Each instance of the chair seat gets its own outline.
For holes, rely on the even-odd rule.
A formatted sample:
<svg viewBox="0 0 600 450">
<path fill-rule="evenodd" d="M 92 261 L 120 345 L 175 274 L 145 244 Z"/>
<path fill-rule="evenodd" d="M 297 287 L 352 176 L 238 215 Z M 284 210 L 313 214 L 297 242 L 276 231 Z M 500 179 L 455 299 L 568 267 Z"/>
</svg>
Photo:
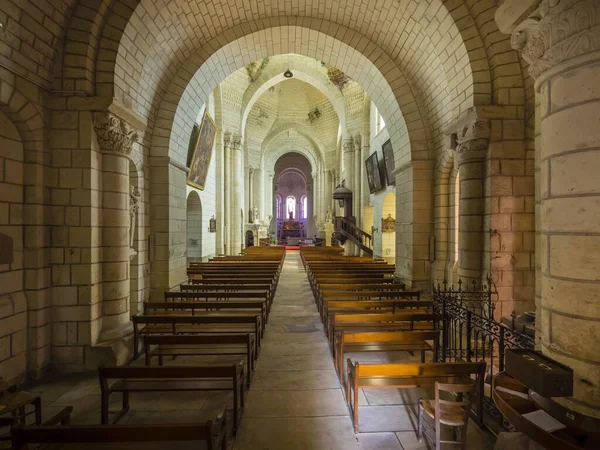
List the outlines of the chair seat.
<svg viewBox="0 0 600 450">
<path fill-rule="evenodd" d="M 36 396 L 24 391 L 17 391 L 15 392 L 4 392 L 0 397 L 0 414 L 4 414 L 33 403 L 36 398 Z"/>
<path fill-rule="evenodd" d="M 464 410 L 462 406 L 440 404 L 440 411 L 441 415 L 440 419 L 440 423 L 450 426 L 460 426 L 464 425 Z M 426 400 L 422 399 L 421 403 L 423 410 L 431 419 L 435 419 L 435 400 Z"/>
</svg>

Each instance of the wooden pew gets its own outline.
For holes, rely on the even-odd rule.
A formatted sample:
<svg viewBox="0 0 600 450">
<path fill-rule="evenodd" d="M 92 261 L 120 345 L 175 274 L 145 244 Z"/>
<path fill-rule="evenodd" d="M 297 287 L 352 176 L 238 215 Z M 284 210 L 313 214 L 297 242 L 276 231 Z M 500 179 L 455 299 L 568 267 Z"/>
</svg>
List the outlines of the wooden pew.
<svg viewBox="0 0 600 450">
<path fill-rule="evenodd" d="M 164 292 L 164 302 L 188 302 L 219 301 L 224 303 L 233 300 L 260 300 L 265 302 L 267 309 L 267 315 L 270 311 L 272 298 L 271 297 L 269 291 L 260 290 L 256 291 L 245 291 L 218 292 L 214 291 L 203 291 L 199 292 L 195 291 L 168 291 Z"/>
<path fill-rule="evenodd" d="M 390 313 L 354 314 L 335 313 L 330 315 L 330 319 L 328 331 L 328 338 L 333 351 L 333 339 L 336 332 L 389 331 L 412 331 L 416 328 L 420 330 L 425 329 L 433 330 L 436 329 L 435 316 L 429 311 L 425 309 L 413 309 L 400 312 Z"/>
<path fill-rule="evenodd" d="M 151 334 L 212 334 L 223 333 L 227 334 L 234 333 L 254 333 L 256 337 L 257 347 L 257 353 L 259 352 L 262 335 L 261 319 L 259 314 L 240 315 L 231 315 L 210 313 L 210 315 L 197 316 L 185 315 L 154 316 L 142 315 L 136 315 L 131 317 L 134 328 L 134 360 L 139 357 L 139 343 L 140 336 Z"/>
<path fill-rule="evenodd" d="M 483 407 L 484 381 L 486 362 L 430 363 L 413 364 L 401 363 L 378 364 L 353 362 L 349 357 L 347 363 L 345 386 L 346 398 L 352 415 L 355 432 L 359 432 L 358 396 L 360 388 L 389 388 L 400 389 L 434 385 L 435 381 L 453 382 L 451 380 L 471 380 L 471 375 L 475 375 L 477 398 L 475 403 L 477 411 L 476 416 L 477 423 L 483 427 Z"/>
<path fill-rule="evenodd" d="M 256 338 L 254 334 L 246 333 L 247 334 L 181 335 L 144 335 L 145 362 L 146 366 L 150 366 L 152 357 L 158 357 L 159 366 L 163 366 L 163 357 L 168 356 L 174 357 L 181 356 L 212 355 L 245 355 L 247 360 L 247 386 L 249 387 L 255 367 L 256 353 Z"/>
<path fill-rule="evenodd" d="M 196 316 L 198 312 L 207 312 L 210 310 L 228 310 L 242 312 L 251 312 L 255 310 L 261 314 L 261 322 L 263 331 L 267 318 L 267 302 L 264 300 L 231 300 L 226 302 L 210 301 L 200 301 L 196 302 L 192 301 L 184 302 L 146 302 L 143 304 L 144 310 L 144 315 L 187 315 Z"/>
<path fill-rule="evenodd" d="M 330 316 L 337 313 L 345 314 L 364 313 L 394 313 L 413 308 L 430 309 L 433 307 L 433 301 L 392 299 L 392 300 L 387 299 L 385 300 L 360 300 L 356 301 L 336 300 L 329 300 L 323 304 L 323 323 L 326 330 L 329 328 Z"/>
<path fill-rule="evenodd" d="M 205 283 L 183 284 L 179 285 L 179 290 L 183 292 L 207 292 L 211 291 L 222 292 L 251 291 L 265 291 L 269 293 L 270 301 L 274 295 L 275 291 L 274 287 L 271 281 L 263 283 Z"/>
<path fill-rule="evenodd" d="M 433 361 L 437 360 L 438 347 L 439 343 L 439 331 L 430 331 L 368 332 L 348 333 L 343 331 L 335 335 L 334 342 L 334 362 L 340 376 L 342 378 L 343 361 L 344 353 L 383 352 L 390 352 L 401 351 L 412 352 L 419 351 L 421 354 L 421 362 L 425 364 L 425 352 L 430 350 L 433 354 Z M 428 341 L 433 341 L 433 344 L 429 344 Z"/>
<path fill-rule="evenodd" d="M 41 444 L 41 448 L 48 450 L 55 448 L 65 448 L 65 444 L 86 444 L 79 447 L 88 450 L 113 449 L 113 444 L 142 442 L 170 442 L 195 441 L 204 442 L 208 450 L 227 450 L 227 409 L 217 414 L 210 412 L 210 418 L 202 416 L 208 415 L 199 413 L 197 423 L 175 424 L 113 425 L 70 425 L 73 406 L 68 406 L 53 417 L 40 426 L 17 426 L 11 430 L 13 450 L 27 450 Z"/>
<path fill-rule="evenodd" d="M 201 417 L 205 414 L 199 413 L 198 423 L 178 424 L 111 425 L 70 425 L 70 417 L 73 407 L 67 407 L 41 426 L 17 426 L 11 430 L 13 450 L 27 450 L 41 444 L 41 448 L 48 450 L 65 448 L 65 444 L 85 444 L 78 447 L 92 450 L 109 449 L 114 448 L 114 444 L 126 443 L 199 441 L 204 442 L 208 450 L 227 450 L 227 432 L 226 409 L 219 414 L 211 413 L 211 419 Z"/>
<path fill-rule="evenodd" d="M 131 393 L 152 392 L 176 392 L 187 391 L 191 392 L 206 391 L 232 391 L 234 396 L 233 403 L 233 410 L 234 432 L 237 431 L 244 405 L 244 383 L 245 377 L 243 360 L 236 364 L 216 364 L 200 366 L 126 367 L 99 367 L 98 371 L 99 375 L 101 391 L 101 424 L 109 424 L 109 398 L 112 393 L 122 393 L 122 408 L 111 424 L 115 424 L 130 410 L 129 397 Z M 109 380 L 118 380 L 110 385 Z"/>
<path fill-rule="evenodd" d="M 406 291 L 402 289 L 398 289 L 396 290 L 383 290 L 361 291 L 319 291 L 317 298 L 317 306 L 319 311 L 323 316 L 323 304 L 332 300 L 346 300 L 350 301 L 369 300 L 400 299 L 409 299 L 420 300 L 420 291 Z"/>
</svg>

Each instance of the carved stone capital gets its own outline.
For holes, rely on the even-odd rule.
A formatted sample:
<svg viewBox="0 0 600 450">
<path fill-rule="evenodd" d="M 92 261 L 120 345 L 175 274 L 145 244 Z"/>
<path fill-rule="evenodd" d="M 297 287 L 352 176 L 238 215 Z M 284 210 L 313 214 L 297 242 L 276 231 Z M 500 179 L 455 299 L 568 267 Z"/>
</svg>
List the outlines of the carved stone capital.
<svg viewBox="0 0 600 450">
<path fill-rule="evenodd" d="M 241 136 L 237 135 L 233 135 L 232 138 L 232 149 L 235 150 L 240 150 L 242 145 L 242 141 Z"/>
<path fill-rule="evenodd" d="M 536 9 L 526 11 L 526 15 L 520 17 L 496 15 L 496 19 L 500 28 L 504 30 L 512 30 L 511 43 L 513 48 L 521 53 L 530 66 L 529 70 L 532 77 L 537 80 L 542 74 L 560 64 L 581 56 L 600 50 L 600 3 L 596 0 L 541 0 Z M 510 0 L 505 3 L 514 3 L 522 0 Z M 500 23 L 504 19 L 510 23 Z"/>
<path fill-rule="evenodd" d="M 130 124 L 116 115 L 110 112 L 94 113 L 94 127 L 99 145 L 103 152 L 116 153 L 124 155 L 128 155 L 131 153 L 133 144 L 138 141 L 138 133 L 130 125 Z"/>
<path fill-rule="evenodd" d="M 350 153 L 354 152 L 354 143 L 353 139 L 349 138 L 351 139 L 344 139 L 342 146 L 343 153 Z"/>
<path fill-rule="evenodd" d="M 489 144 L 491 132 L 488 120 L 478 118 L 466 124 L 461 130 L 456 133 L 456 139 L 455 156 L 459 164 L 466 161 L 484 159 L 486 155 Z"/>
<path fill-rule="evenodd" d="M 232 140 L 232 135 L 230 132 L 226 132 L 223 134 L 223 138 L 224 146 L 226 149 L 230 148 Z"/>
</svg>

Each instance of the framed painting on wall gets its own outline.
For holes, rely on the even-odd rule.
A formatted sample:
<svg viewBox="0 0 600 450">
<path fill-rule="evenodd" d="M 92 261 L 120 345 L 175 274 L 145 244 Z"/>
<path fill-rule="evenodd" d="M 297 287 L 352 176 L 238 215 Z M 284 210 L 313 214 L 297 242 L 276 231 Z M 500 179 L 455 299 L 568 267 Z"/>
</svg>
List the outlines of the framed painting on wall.
<svg viewBox="0 0 600 450">
<path fill-rule="evenodd" d="M 395 179 L 393 173 L 395 167 L 395 163 L 392 145 L 391 144 L 391 140 L 388 139 L 382 146 L 383 158 L 385 168 L 385 172 L 387 180 L 387 186 L 395 185 Z"/>
<path fill-rule="evenodd" d="M 206 180 L 212 157 L 214 140 L 216 135 L 216 128 L 214 123 L 207 111 L 205 111 L 200 124 L 200 129 L 197 142 L 192 157 L 187 179 L 188 184 L 200 190 L 204 190 Z"/>
<path fill-rule="evenodd" d="M 382 183 L 378 157 L 375 151 L 365 162 L 366 168 L 369 187 L 370 193 L 374 193 L 382 188 Z"/>
<path fill-rule="evenodd" d="M 190 142 L 189 143 L 186 163 L 186 167 L 188 168 L 190 167 L 194 151 L 196 147 L 198 140 L 199 136 L 200 128 L 199 124 L 194 124 L 190 138 Z"/>
</svg>

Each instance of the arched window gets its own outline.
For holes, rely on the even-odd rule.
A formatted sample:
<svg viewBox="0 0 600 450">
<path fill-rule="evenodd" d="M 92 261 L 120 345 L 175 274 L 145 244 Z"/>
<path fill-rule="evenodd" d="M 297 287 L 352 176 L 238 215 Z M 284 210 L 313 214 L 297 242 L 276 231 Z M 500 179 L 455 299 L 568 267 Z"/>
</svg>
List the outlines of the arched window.
<svg viewBox="0 0 600 450">
<path fill-rule="evenodd" d="M 282 200 L 280 196 L 278 195 L 277 194 L 276 201 L 276 217 L 279 221 L 281 218 L 281 204 Z"/>
<path fill-rule="evenodd" d="M 302 211 L 302 219 L 307 219 L 308 212 L 307 209 L 307 196 L 305 195 L 301 197 Z"/>
<path fill-rule="evenodd" d="M 297 219 L 296 210 L 296 200 L 294 196 L 288 196 L 286 200 L 286 211 L 287 219 Z"/>
</svg>

